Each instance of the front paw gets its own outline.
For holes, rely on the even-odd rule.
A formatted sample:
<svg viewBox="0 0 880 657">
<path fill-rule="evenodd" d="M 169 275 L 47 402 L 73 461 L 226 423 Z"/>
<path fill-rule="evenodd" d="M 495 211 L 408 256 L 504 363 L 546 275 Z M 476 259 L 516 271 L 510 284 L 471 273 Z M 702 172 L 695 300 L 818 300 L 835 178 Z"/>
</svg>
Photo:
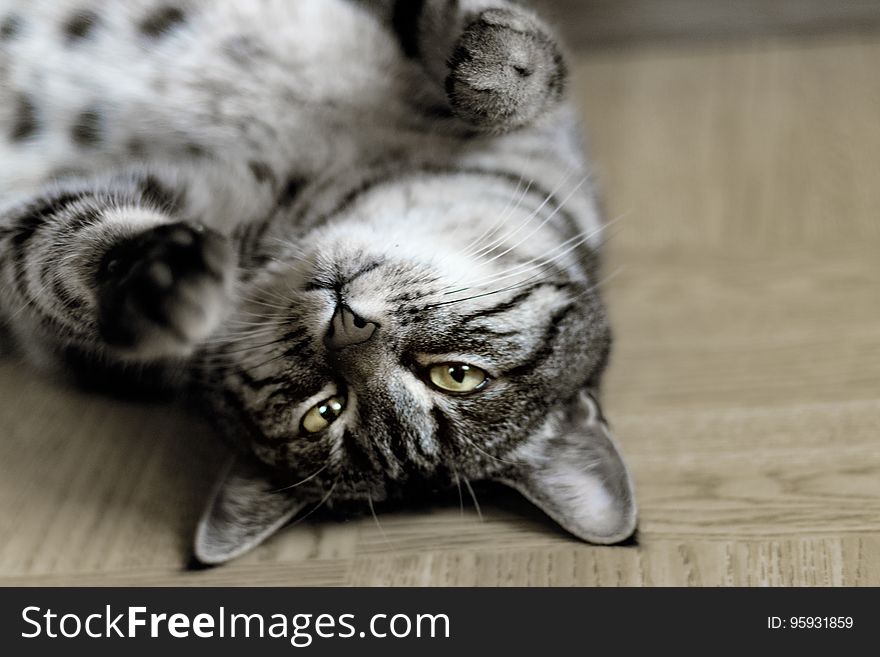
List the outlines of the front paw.
<svg viewBox="0 0 880 657">
<path fill-rule="evenodd" d="M 504 131 L 530 124 L 557 102 L 563 94 L 566 76 L 565 62 L 556 43 L 539 23 L 523 13 L 492 8 L 483 12 L 465 30 L 458 42 L 449 61 L 450 73 L 446 81 L 447 94 L 454 112 L 465 121 L 483 130 Z"/>
<path fill-rule="evenodd" d="M 215 232 L 185 223 L 176 223 L 153 228 L 114 247 L 105 255 L 99 269 L 99 330 L 106 343 L 140 358 L 156 358 L 187 355 L 214 332 L 224 315 L 228 304 L 233 268 L 233 256 L 228 240 Z"/>
</svg>

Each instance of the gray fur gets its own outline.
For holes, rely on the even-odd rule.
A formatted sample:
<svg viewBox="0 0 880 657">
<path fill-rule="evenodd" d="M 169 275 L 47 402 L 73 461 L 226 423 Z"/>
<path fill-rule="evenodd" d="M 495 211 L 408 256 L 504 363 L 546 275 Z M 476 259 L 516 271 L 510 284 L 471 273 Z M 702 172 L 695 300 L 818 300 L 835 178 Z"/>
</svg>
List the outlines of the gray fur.
<svg viewBox="0 0 880 657">
<path fill-rule="evenodd" d="M 218 564 L 253 547 L 303 508 L 374 502 L 477 480 L 500 480 L 517 488 L 578 537 L 604 543 L 625 539 L 636 527 L 631 482 L 594 399 L 610 347 L 610 331 L 599 293 L 598 254 L 602 233 L 589 171 L 582 157 L 574 111 L 564 99 L 565 64 L 551 31 L 530 11 L 508 0 L 258 0 L 103 1 L 95 0 L 1 0 L 0 62 L 0 319 L 20 350 L 38 364 L 139 375 L 147 367 L 164 373 L 163 386 L 185 386 L 201 402 L 240 457 L 206 511 L 198 532 L 197 557 Z M 432 367 L 462 362 L 487 378 L 467 395 L 438 388 Z"/>
</svg>

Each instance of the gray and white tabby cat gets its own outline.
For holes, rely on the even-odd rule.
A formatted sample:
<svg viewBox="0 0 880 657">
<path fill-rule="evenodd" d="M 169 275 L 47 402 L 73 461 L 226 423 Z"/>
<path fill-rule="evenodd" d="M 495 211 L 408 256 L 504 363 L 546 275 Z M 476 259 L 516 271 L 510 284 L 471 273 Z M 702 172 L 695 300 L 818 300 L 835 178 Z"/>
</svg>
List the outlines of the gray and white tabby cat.
<svg viewBox="0 0 880 657">
<path fill-rule="evenodd" d="M 195 391 L 239 454 L 225 472 L 197 530 L 195 555 L 206 564 L 218 564 L 251 549 L 297 515 L 322 505 L 372 504 L 413 493 L 487 480 L 510 484 L 581 540 L 615 543 L 632 536 L 637 521 L 631 481 L 596 399 L 609 351 L 610 331 L 599 294 L 597 264 L 601 225 L 580 143 L 575 112 L 564 100 L 566 68 L 553 34 L 532 11 L 510 0 L 0 0 L 0 320 L 13 344 L 32 361 L 113 382 L 121 378 Z"/>
</svg>

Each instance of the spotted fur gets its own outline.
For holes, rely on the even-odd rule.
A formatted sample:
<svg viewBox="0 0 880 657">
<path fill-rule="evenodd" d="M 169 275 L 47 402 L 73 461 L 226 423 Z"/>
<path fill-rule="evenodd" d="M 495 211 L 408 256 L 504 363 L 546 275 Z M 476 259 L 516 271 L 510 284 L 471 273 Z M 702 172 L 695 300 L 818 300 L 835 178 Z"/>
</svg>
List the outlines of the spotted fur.
<svg viewBox="0 0 880 657">
<path fill-rule="evenodd" d="M 520 490 L 577 537 L 605 544 L 627 539 L 635 528 L 632 485 L 595 398 L 610 347 L 610 332 L 599 292 L 598 255 L 601 229 L 590 172 L 583 157 L 574 112 L 565 99 L 566 64 L 551 30 L 523 4 L 506 0 L 0 0 L 0 319 L 22 353 L 35 363 L 136 380 L 152 372 L 161 385 L 187 387 L 239 453 L 218 486 L 197 533 L 196 556 L 205 563 L 220 563 L 253 547 L 297 513 L 321 505 L 372 504 L 404 495 L 485 480 L 503 481 Z M 432 365 L 464 362 L 487 376 L 484 385 L 467 395 L 448 394 L 431 382 Z M 335 420 L 315 434 L 304 430 L 304 415 L 328 399 L 341 400 Z"/>
</svg>

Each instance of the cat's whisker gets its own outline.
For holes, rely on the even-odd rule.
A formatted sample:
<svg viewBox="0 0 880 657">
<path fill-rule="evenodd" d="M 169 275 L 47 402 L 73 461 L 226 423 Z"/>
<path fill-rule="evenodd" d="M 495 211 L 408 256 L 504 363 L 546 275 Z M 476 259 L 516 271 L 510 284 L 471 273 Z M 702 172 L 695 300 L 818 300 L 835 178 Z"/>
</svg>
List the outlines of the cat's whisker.
<svg viewBox="0 0 880 657">
<path fill-rule="evenodd" d="M 533 211 L 524 218 L 521 223 L 495 238 L 490 242 L 476 251 L 468 254 L 469 257 L 476 260 L 486 257 L 512 237 L 524 229 L 534 220 L 536 215 Z M 525 194 L 519 201 L 509 216 L 504 218 L 500 223 L 497 230 L 493 231 L 493 235 L 497 234 L 500 230 L 504 228 L 507 222 L 520 207 L 525 198 Z"/>
<path fill-rule="evenodd" d="M 258 305 L 263 305 L 274 308 L 283 308 L 289 306 L 290 300 L 282 295 L 277 290 L 262 289 L 251 292 L 246 292 L 242 293 L 242 302 Z"/>
<path fill-rule="evenodd" d="M 290 490 L 297 487 L 302 485 L 312 480 L 319 475 L 330 466 L 326 464 L 314 473 L 294 484 L 272 491 L 274 493 L 279 493 Z"/>
<path fill-rule="evenodd" d="M 518 210 L 521 204 L 528 194 L 535 180 L 530 180 L 521 194 L 519 190 L 524 178 L 520 177 L 520 181 L 516 189 L 504 211 L 500 214 L 498 219 L 486 229 L 483 234 L 474 240 L 461 254 L 465 256 L 472 256 L 483 248 L 481 245 L 484 241 L 489 239 L 503 227 L 508 219 Z"/>
<path fill-rule="evenodd" d="M 520 247 L 532 238 L 554 219 L 563 209 L 565 205 L 580 189 L 587 181 L 588 177 L 584 177 L 548 217 L 543 220 L 536 228 L 517 243 L 509 247 L 504 251 L 494 256 L 489 260 L 482 264 L 488 265 Z M 535 217 L 543 207 L 535 211 Z"/>
<path fill-rule="evenodd" d="M 495 295 L 512 290 L 521 289 L 539 282 L 549 280 L 549 277 L 540 278 L 543 273 L 552 262 L 548 263 L 542 263 L 531 268 L 529 271 L 541 270 L 516 284 L 507 286 L 487 292 L 473 295 L 459 299 L 431 304 L 425 308 L 432 308 L 442 306 L 451 305 L 464 302 L 471 300 Z M 481 283 L 467 288 L 462 288 L 453 293 L 457 293 L 481 287 L 485 287 L 486 283 Z M 444 288 L 425 296 L 448 296 L 452 293 L 444 292 Z M 578 263 L 587 255 L 586 254 L 577 258 Z M 527 271 L 518 273 L 519 277 L 530 272 Z"/>
<path fill-rule="evenodd" d="M 483 287 L 510 278 L 525 275 L 538 269 L 544 269 L 551 266 L 582 247 L 598 234 L 601 229 L 595 231 L 581 234 L 564 242 L 544 255 L 526 262 L 516 267 L 502 272 L 490 278 L 470 284 L 469 289 L 476 287 Z M 552 251 L 560 248 L 564 250 L 551 256 Z"/>
<path fill-rule="evenodd" d="M 541 255 L 525 262 L 486 278 L 466 283 L 467 287 L 444 294 L 448 295 L 487 285 L 511 277 L 524 275 L 536 269 L 551 265 L 582 246 L 598 235 L 605 235 L 608 228 L 629 215 L 621 215 L 592 231 L 585 231 L 565 241 Z M 565 250 L 550 257 L 552 253 L 561 248 Z"/>
<path fill-rule="evenodd" d="M 239 340 L 227 340 L 218 344 L 202 358 L 204 364 L 224 365 L 229 368 L 236 368 L 247 373 L 259 368 L 260 364 L 254 365 L 252 361 L 265 356 L 267 350 L 277 345 L 283 346 L 285 339 L 280 338 L 267 343 L 232 347 Z"/>
<path fill-rule="evenodd" d="M 247 348 L 226 349 L 226 345 L 236 344 L 233 340 L 228 342 L 219 344 L 215 346 L 207 345 L 205 355 L 201 358 L 205 364 L 225 364 L 231 367 L 238 363 L 244 355 L 254 350 Z"/>
<path fill-rule="evenodd" d="M 271 236 L 265 239 L 275 242 L 288 249 L 294 252 L 293 255 L 297 255 L 303 259 L 307 256 L 307 252 L 302 247 L 290 240 L 275 236 Z"/>
<path fill-rule="evenodd" d="M 503 210 L 499 215 L 499 219 L 493 224 L 491 224 L 462 251 L 462 255 L 468 255 L 473 248 L 477 248 L 487 236 L 491 234 L 494 226 L 503 224 L 508 212 L 511 211 L 518 196 L 523 182 L 523 177 L 521 174 L 516 188 L 508 200 L 507 204 Z"/>
<path fill-rule="evenodd" d="M 476 299 L 495 295 L 516 289 L 520 289 L 529 285 L 536 278 L 541 274 L 536 274 L 536 275 L 518 284 L 506 287 L 488 292 L 454 300 L 427 305 L 425 309 L 430 309 L 457 304 Z"/>
<path fill-rule="evenodd" d="M 269 364 L 282 359 L 288 356 L 285 350 L 280 353 L 266 360 L 256 364 L 241 363 L 241 368 L 247 372 L 251 372 L 262 368 Z"/>
<path fill-rule="evenodd" d="M 234 353 L 251 349 L 255 341 L 264 341 L 270 339 L 276 339 L 276 332 L 267 330 L 261 331 L 253 331 L 246 333 L 240 333 L 233 331 L 226 332 L 212 336 L 204 344 L 205 347 L 212 348 L 220 352 L 224 355 Z"/>
<path fill-rule="evenodd" d="M 621 266 L 610 273 L 591 286 L 587 288 L 571 299 L 573 301 L 578 299 L 600 288 L 613 280 L 626 270 L 626 266 Z"/>
<path fill-rule="evenodd" d="M 292 526 L 298 525 L 315 513 L 330 499 L 338 483 L 338 478 L 331 486 L 330 488 L 321 500 L 311 509 L 305 514 L 296 519 L 291 525 Z"/>
<path fill-rule="evenodd" d="M 484 521 L 480 506 L 473 488 L 468 478 L 464 478 L 464 482 L 469 493 L 471 497 L 478 517 L 481 523 Z"/>
<path fill-rule="evenodd" d="M 242 294 L 242 301 L 244 306 L 251 305 L 258 305 L 277 310 L 288 310 L 292 300 L 284 297 L 279 293 L 273 290 L 260 290 L 253 293 L 246 293 Z M 273 300 L 278 303 L 272 303 Z"/>
<path fill-rule="evenodd" d="M 285 337 L 281 337 L 270 342 L 256 345 L 250 345 L 237 349 L 224 349 L 222 354 L 229 356 L 246 353 L 267 348 L 277 344 L 281 344 L 287 340 Z"/>
<path fill-rule="evenodd" d="M 509 465 L 513 465 L 517 466 L 522 464 L 513 461 L 509 461 L 491 454 L 480 447 L 470 439 L 463 435 L 461 437 L 465 442 L 467 444 L 482 454 L 493 460 Z"/>
<path fill-rule="evenodd" d="M 515 230 L 498 239 L 490 245 L 474 254 L 475 259 L 489 254 L 493 251 L 512 238 L 527 226 L 539 214 L 564 186 L 568 180 L 575 171 L 575 167 L 570 167 L 557 187 L 550 191 L 542 203 L 531 213 L 527 217 Z M 581 186 L 588 180 L 587 176 L 577 187 Z M 565 201 L 564 202 L 560 205 L 564 205 Z"/>
<path fill-rule="evenodd" d="M 237 368 L 246 373 L 250 374 L 266 365 L 282 358 L 284 352 L 278 353 L 271 348 L 275 346 L 270 344 L 264 347 L 256 347 L 252 349 L 245 349 L 235 352 L 230 353 L 228 357 L 234 357 L 232 364 Z M 267 359 L 266 354 L 271 351 L 273 353 L 272 357 Z"/>
<path fill-rule="evenodd" d="M 625 217 L 629 217 L 631 213 L 628 212 L 620 216 L 612 222 L 608 222 L 605 226 L 606 229 L 611 227 L 614 223 L 614 230 L 604 230 L 601 237 L 601 247 L 604 247 L 613 240 L 618 238 L 622 233 L 624 229 L 628 227 L 628 224 L 616 224 L 617 219 L 621 219 Z"/>
<path fill-rule="evenodd" d="M 239 343 L 244 348 L 269 339 L 273 340 L 280 337 L 277 328 L 273 321 L 269 323 L 263 323 L 262 327 L 255 325 L 248 327 L 231 325 L 223 333 L 212 337 L 209 341 L 212 343 L 229 341 Z"/>
<path fill-rule="evenodd" d="M 545 254 L 489 277 L 464 284 L 467 286 L 451 292 L 445 292 L 446 296 L 479 287 L 484 287 L 503 279 L 525 275 L 537 269 L 547 267 L 583 245 L 593 237 L 595 233 L 582 233 L 549 250 Z M 564 249 L 559 253 L 551 256 L 552 252 L 559 249 Z"/>
<path fill-rule="evenodd" d="M 528 194 L 535 181 L 534 178 L 531 178 L 520 196 L 520 190 L 525 176 L 520 175 L 517 186 L 504 209 L 499 215 L 499 219 L 495 222 L 479 237 L 475 240 L 464 250 L 463 255 L 467 256 L 473 253 L 472 249 L 480 249 L 481 242 L 488 239 L 504 226 L 508 218 L 516 212 Z M 533 156 L 531 153 L 526 159 L 527 163 L 531 164 L 533 160 Z"/>
<path fill-rule="evenodd" d="M 367 493 L 367 502 L 374 521 L 383 539 L 393 553 L 396 550 L 382 527 L 375 510 L 371 494 Z"/>
<path fill-rule="evenodd" d="M 578 190 L 590 177 L 584 177 L 550 215 L 545 219 L 530 233 L 518 243 L 495 255 L 488 260 L 480 263 L 482 267 L 487 266 L 493 262 L 520 247 L 535 235 L 554 218 L 559 212 L 563 210 L 565 205 Z M 541 211 L 566 181 L 571 173 L 571 169 L 558 188 L 549 194 L 542 204 L 526 218 L 524 222 L 516 229 L 509 232 L 504 236 L 498 239 L 489 247 L 472 256 L 478 258 L 489 255 L 517 234 L 539 215 Z M 468 289 L 473 283 L 463 284 L 458 279 L 454 285 L 467 285 L 464 289 Z M 456 292 L 448 292 L 451 294 Z"/>
<path fill-rule="evenodd" d="M 463 494 L 459 475 L 457 471 L 453 468 L 452 470 L 455 477 L 455 481 L 457 489 L 459 501 L 460 510 L 460 514 L 463 518 L 464 514 L 464 507 Z"/>
<path fill-rule="evenodd" d="M 514 234 L 523 228 L 531 221 L 535 213 L 533 210 L 515 230 L 503 237 L 497 239 L 481 248 L 473 255 L 478 256 L 492 250 L 497 244 L 502 243 Z M 502 214 L 500 221 L 496 223 L 496 227 L 493 232 L 495 232 L 504 226 L 508 218 L 512 216 L 521 206 L 534 184 L 534 179 L 531 179 L 529 183 L 518 198 L 515 205 L 508 214 Z M 568 167 L 563 175 L 559 184 L 552 190 L 547 195 L 537 209 L 537 213 L 552 199 L 565 184 L 569 178 L 575 171 L 575 167 Z"/>
<path fill-rule="evenodd" d="M 273 321 L 277 319 L 277 317 L 273 315 L 264 315 L 253 313 L 248 313 L 244 316 L 251 318 L 256 321 L 248 321 L 242 318 L 235 318 L 228 320 L 227 325 L 234 327 L 241 327 L 242 329 L 246 329 L 250 327 L 260 327 L 275 330 L 276 327 L 270 325 L 267 328 L 267 321 Z"/>
<path fill-rule="evenodd" d="M 236 318 L 229 320 L 224 327 L 223 332 L 219 333 L 211 338 L 218 337 L 221 339 L 228 339 L 244 340 L 257 336 L 279 332 L 279 326 L 278 321 L 282 316 L 271 315 L 263 316 L 255 315 L 251 315 L 254 321 L 248 321 Z"/>
</svg>

